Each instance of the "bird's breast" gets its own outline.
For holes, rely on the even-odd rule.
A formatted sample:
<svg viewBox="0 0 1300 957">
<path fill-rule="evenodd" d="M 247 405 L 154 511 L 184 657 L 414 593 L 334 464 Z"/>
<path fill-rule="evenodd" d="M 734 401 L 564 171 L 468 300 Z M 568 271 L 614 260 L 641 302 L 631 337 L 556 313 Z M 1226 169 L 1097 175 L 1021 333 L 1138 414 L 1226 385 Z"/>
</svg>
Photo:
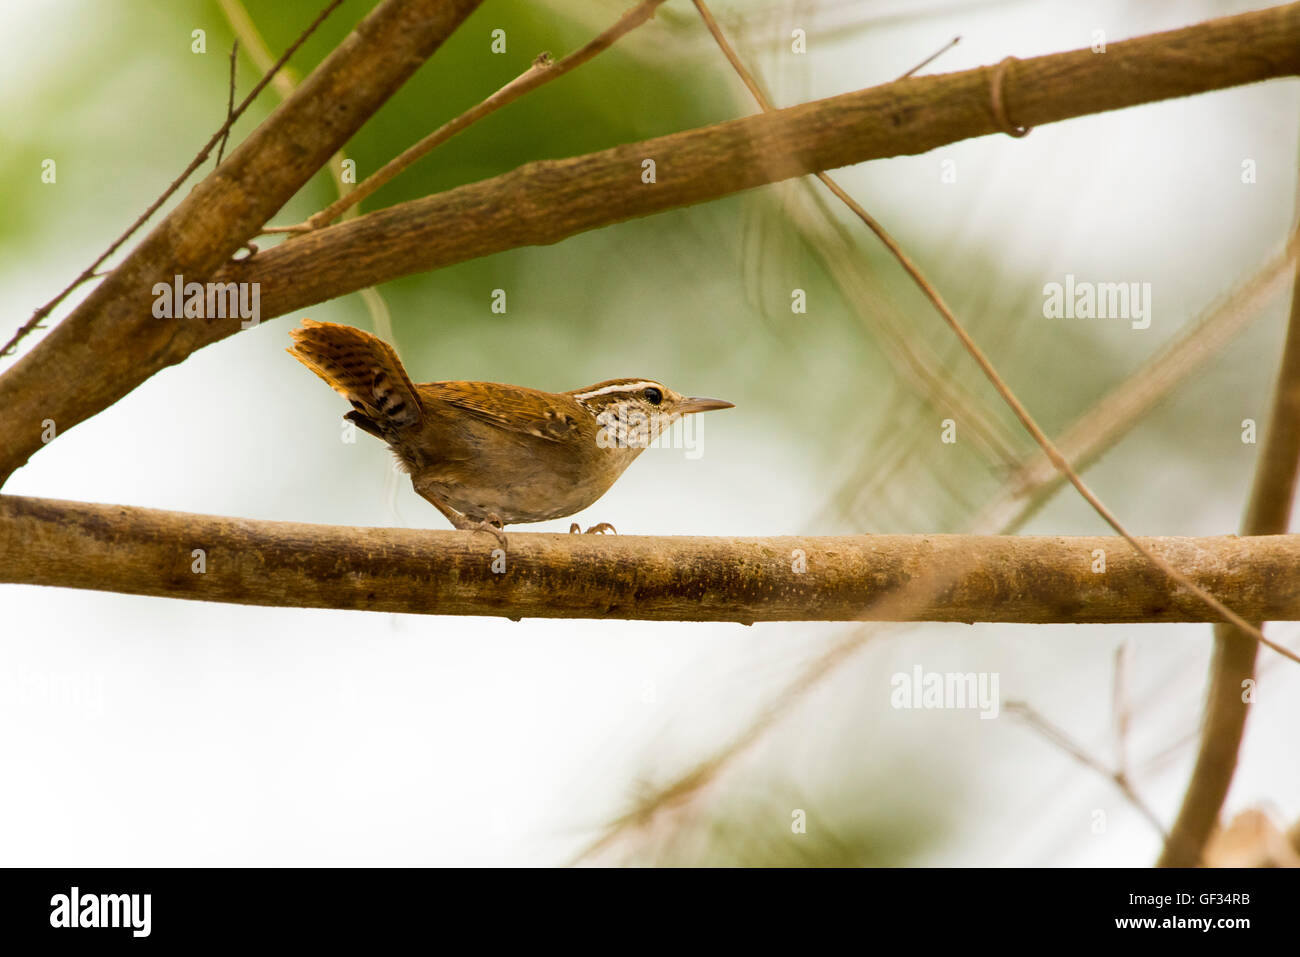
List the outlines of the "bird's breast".
<svg viewBox="0 0 1300 957">
<path fill-rule="evenodd" d="M 463 421 L 432 423 L 418 442 L 422 454 L 412 476 L 433 484 L 445 502 L 472 519 L 481 520 L 495 513 L 505 524 L 538 522 L 564 517 L 583 510 L 602 496 L 639 454 L 640 448 L 601 448 L 595 440 L 558 442 L 523 433 L 506 432 L 482 422 Z"/>
</svg>

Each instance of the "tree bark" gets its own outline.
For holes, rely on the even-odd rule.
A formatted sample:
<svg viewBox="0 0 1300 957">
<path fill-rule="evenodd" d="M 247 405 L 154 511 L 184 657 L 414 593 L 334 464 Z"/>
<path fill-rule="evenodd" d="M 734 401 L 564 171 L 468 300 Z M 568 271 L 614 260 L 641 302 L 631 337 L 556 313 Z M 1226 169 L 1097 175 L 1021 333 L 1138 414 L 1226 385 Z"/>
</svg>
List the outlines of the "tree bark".
<svg viewBox="0 0 1300 957">
<path fill-rule="evenodd" d="M 424 614 L 702 621 L 856 620 L 1053 623 L 1206 622 L 1208 610 L 1117 537 L 1050 537 L 935 535 L 739 538 L 596 536 L 510 532 L 507 552 L 489 535 L 475 532 L 339 527 L 236 519 L 130 507 L 0 495 L 0 581 L 256 605 L 360 609 Z M 1253 620 L 1300 620 L 1300 535 L 1247 538 L 1153 538 L 1141 540 L 1217 597 Z M 1105 571 L 1096 571 L 1099 550 L 1105 554 Z"/>
<path fill-rule="evenodd" d="M 181 275 L 185 281 L 206 282 L 292 197 L 439 46 L 480 2 L 476 0 L 384 0 L 359 25 L 248 138 L 177 204 L 81 304 L 0 377 L 0 485 L 41 446 L 45 420 L 52 420 L 60 434 L 116 401 L 157 370 L 185 358 L 195 321 L 155 319 L 153 285 Z"/>
</svg>

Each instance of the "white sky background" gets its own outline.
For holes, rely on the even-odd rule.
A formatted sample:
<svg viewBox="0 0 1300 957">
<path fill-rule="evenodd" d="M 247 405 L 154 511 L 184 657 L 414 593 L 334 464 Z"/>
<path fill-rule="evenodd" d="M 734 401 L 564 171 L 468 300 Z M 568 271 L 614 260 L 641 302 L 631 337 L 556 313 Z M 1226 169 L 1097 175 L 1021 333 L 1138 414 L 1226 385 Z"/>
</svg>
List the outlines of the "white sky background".
<svg viewBox="0 0 1300 957">
<path fill-rule="evenodd" d="M 642 776 L 707 753 L 840 625 L 755 626 L 466 619 L 242 607 L 4 585 L 0 603 L 0 864 L 57 865 L 554 863 L 566 859 L 597 824 L 621 811 Z M 842 172 L 839 179 L 906 242 L 943 231 L 953 248 L 993 249 L 1007 274 L 1149 280 L 1156 286 L 1160 340 L 1275 248 L 1293 214 L 1298 87 L 1291 81 L 1047 126 L 1021 141 L 997 136 Z M 1136 638 L 1137 754 L 1155 753 L 1196 725 L 1209 629 L 984 626 L 916 629 L 872 651 L 859 694 L 895 750 L 920 752 L 963 779 L 960 831 L 931 860 L 943 864 L 1149 864 L 1157 841 L 1106 785 L 1008 719 L 889 710 L 888 675 L 920 661 L 930 670 L 1000 670 L 1004 698 L 1023 697 L 1105 755 L 1110 655 L 1122 638 Z M 385 498 L 385 452 L 337 442 L 337 402 L 284 356 L 289 318 L 198 352 L 41 452 L 5 486 L 4 492 L 272 519 L 443 528 L 403 479 L 394 514 Z M 1253 6 L 1186 3 L 935 5 L 936 16 L 841 34 L 797 62 L 772 50 L 762 58 L 767 83 L 781 105 L 875 84 L 906 69 L 959 31 L 965 39 L 929 71 L 945 71 L 1085 46 L 1100 26 L 1112 41 Z M 742 407 L 709 420 L 702 459 L 667 450 L 647 454 L 582 520 L 647 534 L 779 534 L 803 530 L 824 501 L 824 479 Z M 0 333 L 7 334 L 92 258 L 138 211 L 131 190 L 157 193 L 202 140 L 141 122 L 136 143 L 122 138 L 107 104 L 156 102 L 155 76 L 129 62 L 66 117 L 69 130 L 104 137 L 104 154 L 95 170 L 60 169 L 59 198 L 27 255 L 0 261 Z M 0 129 L 21 131 L 58 79 L 43 66 L 84 55 L 106 4 L 0 2 Z M 1273 801 L 1286 821 L 1300 815 L 1300 775 L 1286 730 L 1295 726 L 1298 677 L 1266 658 L 1265 693 L 1253 717 L 1231 807 Z M 1112 475 L 1104 462 L 1095 470 L 1100 490 L 1144 532 L 1205 534 L 1236 529 L 1240 500 L 1197 497 L 1196 477 Z M 1166 821 L 1177 807 L 1191 751 L 1139 783 Z M 1223 168 L 1224 188 L 1188 193 L 1185 171 Z M 303 461 L 284 461 L 282 435 L 320 434 Z M 1041 516 L 1033 532 L 1071 532 L 1077 511 Z M 198 92 L 176 84 L 174 109 L 212 111 Z M 1260 156 L 1260 184 L 1239 185 L 1240 160 Z M 1106 807 L 1113 825 L 1103 838 L 1089 834 L 1089 813 Z M 958 186 L 937 188 L 942 158 L 957 162 Z M 307 314 L 345 322 L 356 314 L 331 304 Z M 901 16 L 917 4 L 871 6 Z M 817 701 L 798 727 L 817 728 Z M 1257 367 L 1272 376 L 1274 354 Z"/>
</svg>

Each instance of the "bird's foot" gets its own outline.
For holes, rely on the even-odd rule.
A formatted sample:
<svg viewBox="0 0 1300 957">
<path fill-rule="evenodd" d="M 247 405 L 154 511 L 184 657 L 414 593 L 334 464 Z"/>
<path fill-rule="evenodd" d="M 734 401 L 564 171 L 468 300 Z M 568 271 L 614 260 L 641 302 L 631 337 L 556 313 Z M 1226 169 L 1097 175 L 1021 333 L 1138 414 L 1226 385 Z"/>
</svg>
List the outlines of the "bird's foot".
<svg viewBox="0 0 1300 957">
<path fill-rule="evenodd" d="M 585 534 L 601 534 L 612 533 L 617 534 L 615 527 L 611 524 L 606 522 L 602 522 L 587 529 Z M 579 523 L 571 523 L 569 534 L 578 534 L 580 531 Z"/>
<path fill-rule="evenodd" d="M 507 538 L 503 530 L 503 524 L 498 516 L 490 513 L 485 520 L 477 522 L 467 519 L 462 523 L 458 523 L 457 527 L 463 530 L 487 532 L 495 536 L 503 548 L 508 548 Z"/>
</svg>

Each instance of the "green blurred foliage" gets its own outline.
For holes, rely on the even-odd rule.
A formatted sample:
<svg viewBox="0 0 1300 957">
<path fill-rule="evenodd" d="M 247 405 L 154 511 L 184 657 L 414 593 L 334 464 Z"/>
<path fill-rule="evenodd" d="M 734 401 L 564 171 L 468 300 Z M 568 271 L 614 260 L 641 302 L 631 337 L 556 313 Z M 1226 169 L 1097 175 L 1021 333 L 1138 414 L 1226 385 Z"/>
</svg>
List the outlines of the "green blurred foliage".
<svg viewBox="0 0 1300 957">
<path fill-rule="evenodd" d="M 638 866 L 778 867 L 898 867 L 913 863 L 951 838 L 951 811 L 938 797 L 945 792 L 911 761 L 904 765 L 872 768 L 869 776 L 856 767 L 840 767 L 838 779 L 814 794 L 788 777 L 754 774 L 680 816 L 674 824 L 664 822 L 654 825 L 622 862 Z M 907 782 L 905 789 L 895 786 L 900 779 Z"/>
</svg>

